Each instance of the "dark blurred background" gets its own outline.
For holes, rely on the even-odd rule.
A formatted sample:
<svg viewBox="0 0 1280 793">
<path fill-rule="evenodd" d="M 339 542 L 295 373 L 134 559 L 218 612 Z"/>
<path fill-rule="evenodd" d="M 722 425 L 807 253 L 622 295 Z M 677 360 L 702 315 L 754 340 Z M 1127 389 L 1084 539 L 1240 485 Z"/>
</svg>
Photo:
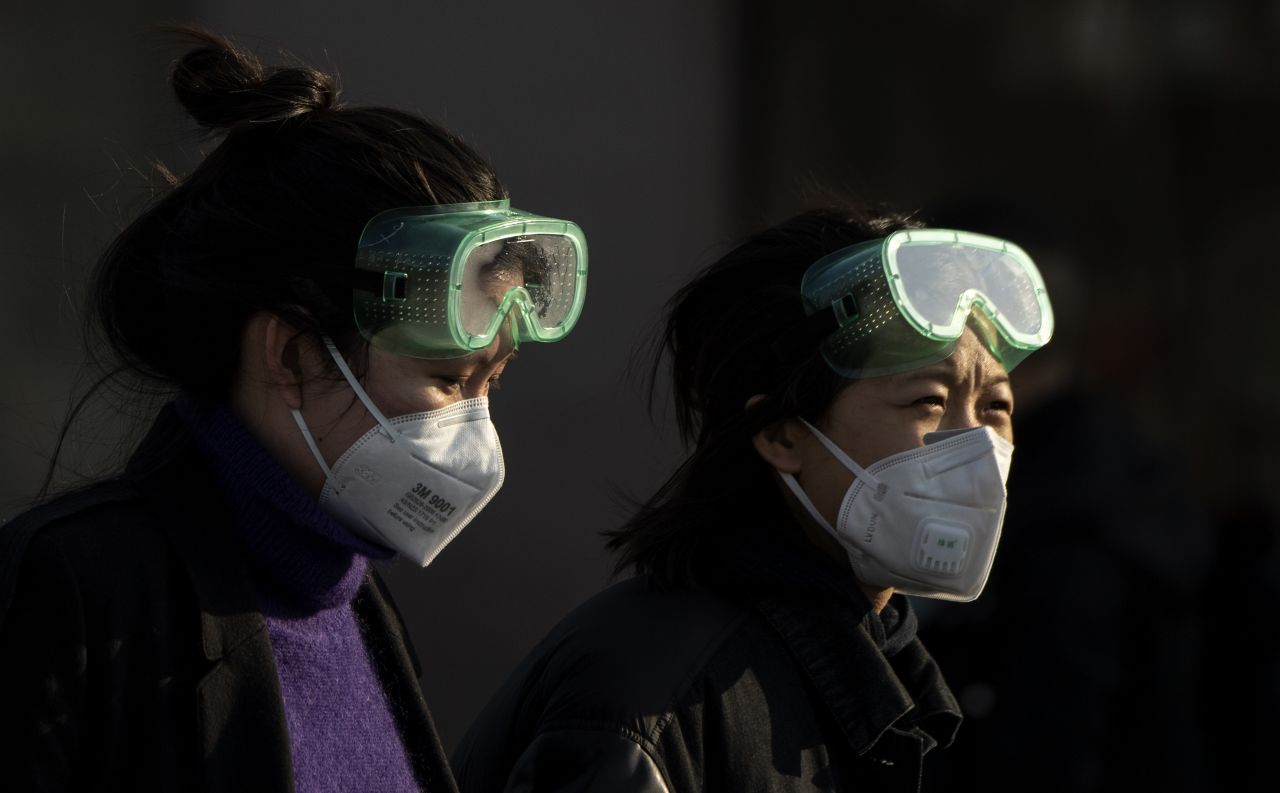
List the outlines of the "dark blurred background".
<svg viewBox="0 0 1280 793">
<path fill-rule="evenodd" d="M 511 667 L 566 610 L 607 583 L 611 567 L 596 534 L 625 515 L 625 496 L 647 496 L 681 458 L 661 409 L 651 422 L 633 363 L 672 291 L 739 237 L 832 194 L 919 212 L 929 222 L 1011 236 L 1042 264 L 1058 314 L 1059 338 L 1017 372 L 1019 438 L 1005 538 L 988 592 L 974 605 L 920 604 L 924 639 L 940 658 L 970 717 L 950 761 L 933 760 L 949 786 L 1032 779 L 1040 788 L 1094 790 L 1156 782 L 1174 789 L 1211 789 L 1228 771 L 1261 781 L 1280 696 L 1277 620 L 1280 423 L 1275 418 L 1280 229 L 1280 1 L 1143 0 L 833 3 L 804 0 L 592 2 L 124 2 L 95 5 L 53 1 L 0 6 L 0 306 L 0 519 L 18 512 L 38 487 L 71 398 L 87 382 L 78 333 L 87 274 L 98 252 L 149 198 L 153 162 L 187 170 L 207 147 L 169 99 L 165 70 L 175 51 L 153 28 L 167 21 L 200 21 L 275 60 L 282 49 L 340 74 L 346 101 L 401 106 L 443 121 L 490 156 L 522 209 L 578 220 L 592 245 L 589 302 L 577 331 L 563 343 L 524 350 L 493 404 L 510 471 L 504 491 L 429 570 L 395 566 L 389 574 L 425 665 L 425 688 L 445 742 L 451 746 Z M 73 429 L 61 482 L 109 468 L 153 406 L 109 394 Z"/>
</svg>

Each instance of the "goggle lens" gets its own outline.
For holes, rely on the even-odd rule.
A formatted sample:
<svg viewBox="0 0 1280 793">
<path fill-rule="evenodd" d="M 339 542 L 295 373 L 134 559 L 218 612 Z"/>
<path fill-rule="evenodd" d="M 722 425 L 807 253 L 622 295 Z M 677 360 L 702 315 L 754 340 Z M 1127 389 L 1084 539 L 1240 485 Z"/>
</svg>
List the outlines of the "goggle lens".
<svg viewBox="0 0 1280 793">
<path fill-rule="evenodd" d="M 1049 340 L 1053 331 L 1053 315 L 1043 282 L 1030 257 L 1013 243 L 975 233 L 941 229 L 909 229 L 834 252 L 811 265 L 800 284 L 809 315 L 830 311 L 837 326 L 820 344 L 825 360 L 844 377 L 857 378 L 897 373 L 926 365 L 948 356 L 967 325 L 976 321 L 986 346 L 1008 371 Z"/>
<path fill-rule="evenodd" d="M 1040 333 L 1044 319 L 1040 296 L 1025 263 L 1007 250 L 996 250 L 952 243 L 929 242 L 915 243 L 908 242 L 898 248 L 896 254 L 897 272 L 900 277 L 900 293 L 921 320 L 938 329 L 961 325 L 975 302 L 979 301 L 990 311 L 996 312 L 999 323 L 1019 337 L 1033 337 Z"/>
<path fill-rule="evenodd" d="M 574 308 L 579 281 L 577 249 L 568 237 L 549 234 L 529 234 L 498 240 L 480 245 L 471 252 L 464 266 L 462 293 L 460 297 L 462 328 L 472 336 L 488 336 L 513 304 L 521 304 L 526 321 L 535 325 L 534 334 L 562 329 Z"/>
<path fill-rule="evenodd" d="M 576 224 L 511 209 L 505 200 L 426 207 L 404 207 L 383 212 L 369 221 L 358 242 L 353 300 L 356 326 L 366 339 L 391 353 L 424 358 L 458 357 L 490 345 L 509 318 L 519 341 L 551 342 L 563 338 L 577 321 L 585 298 L 587 257 L 586 240 Z"/>
</svg>

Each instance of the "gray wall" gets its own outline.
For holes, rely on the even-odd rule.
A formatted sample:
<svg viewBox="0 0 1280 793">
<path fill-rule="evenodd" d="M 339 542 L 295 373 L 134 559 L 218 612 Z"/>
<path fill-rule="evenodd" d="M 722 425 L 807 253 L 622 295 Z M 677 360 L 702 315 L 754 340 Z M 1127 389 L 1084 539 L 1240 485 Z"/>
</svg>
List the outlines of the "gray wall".
<svg viewBox="0 0 1280 793">
<path fill-rule="evenodd" d="M 147 1 L 95 6 L 55 0 L 46 4 L 4 4 L 0 9 L 0 169 L 0 425 L 0 517 L 11 513 L 38 487 L 68 401 L 71 385 L 80 375 L 83 358 L 79 330 L 86 273 L 97 253 L 147 196 L 147 182 L 142 176 L 153 157 L 175 152 L 174 114 L 166 109 L 163 53 L 142 32 L 171 12 L 167 4 Z M 118 434 L 113 421 L 110 426 L 89 426 L 76 442 L 78 457 L 88 463 L 102 458 L 98 444 L 110 449 Z"/>
</svg>

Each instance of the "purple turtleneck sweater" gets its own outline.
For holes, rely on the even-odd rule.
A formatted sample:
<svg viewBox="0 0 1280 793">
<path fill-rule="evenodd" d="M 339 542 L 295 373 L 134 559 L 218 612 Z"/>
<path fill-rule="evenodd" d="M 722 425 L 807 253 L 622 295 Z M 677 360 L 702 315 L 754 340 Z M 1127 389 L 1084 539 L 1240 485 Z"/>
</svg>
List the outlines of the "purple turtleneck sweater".
<svg viewBox="0 0 1280 793">
<path fill-rule="evenodd" d="M 259 604 L 265 617 L 279 675 L 291 748 L 295 788 L 299 793 L 376 790 L 383 791 L 420 791 L 389 704 L 367 651 L 352 603 L 365 575 L 369 557 L 386 558 L 390 553 L 347 532 L 324 512 L 226 407 L 205 405 L 185 394 L 176 401 L 177 411 L 214 470 L 246 551 Z"/>
</svg>

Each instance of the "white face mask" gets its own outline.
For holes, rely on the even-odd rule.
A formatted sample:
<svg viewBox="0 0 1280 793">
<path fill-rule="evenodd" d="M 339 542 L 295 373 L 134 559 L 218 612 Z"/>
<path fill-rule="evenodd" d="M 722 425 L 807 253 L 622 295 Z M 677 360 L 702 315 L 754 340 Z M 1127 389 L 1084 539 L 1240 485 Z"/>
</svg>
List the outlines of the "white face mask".
<svg viewBox="0 0 1280 793">
<path fill-rule="evenodd" d="M 1007 476 L 1014 446 L 987 426 L 925 434 L 925 446 L 893 455 L 863 469 L 818 429 L 803 423 L 855 477 L 842 502 L 835 529 L 825 520 L 791 474 L 781 473 L 783 480 L 815 520 L 846 548 L 856 575 L 864 585 L 893 588 L 901 593 L 948 600 L 971 601 L 982 592 L 993 562 L 1005 512 Z"/>
<path fill-rule="evenodd" d="M 505 472 L 500 444 L 489 414 L 487 397 L 469 399 L 442 409 L 387 419 L 370 400 L 331 341 L 325 340 L 330 354 L 356 395 L 379 423 L 351 446 L 331 468 L 327 466 L 301 413 L 295 409 L 292 414 L 318 464 L 327 475 L 319 503 L 342 525 L 359 536 L 386 547 L 425 568 L 492 498 L 503 482 Z"/>
</svg>

